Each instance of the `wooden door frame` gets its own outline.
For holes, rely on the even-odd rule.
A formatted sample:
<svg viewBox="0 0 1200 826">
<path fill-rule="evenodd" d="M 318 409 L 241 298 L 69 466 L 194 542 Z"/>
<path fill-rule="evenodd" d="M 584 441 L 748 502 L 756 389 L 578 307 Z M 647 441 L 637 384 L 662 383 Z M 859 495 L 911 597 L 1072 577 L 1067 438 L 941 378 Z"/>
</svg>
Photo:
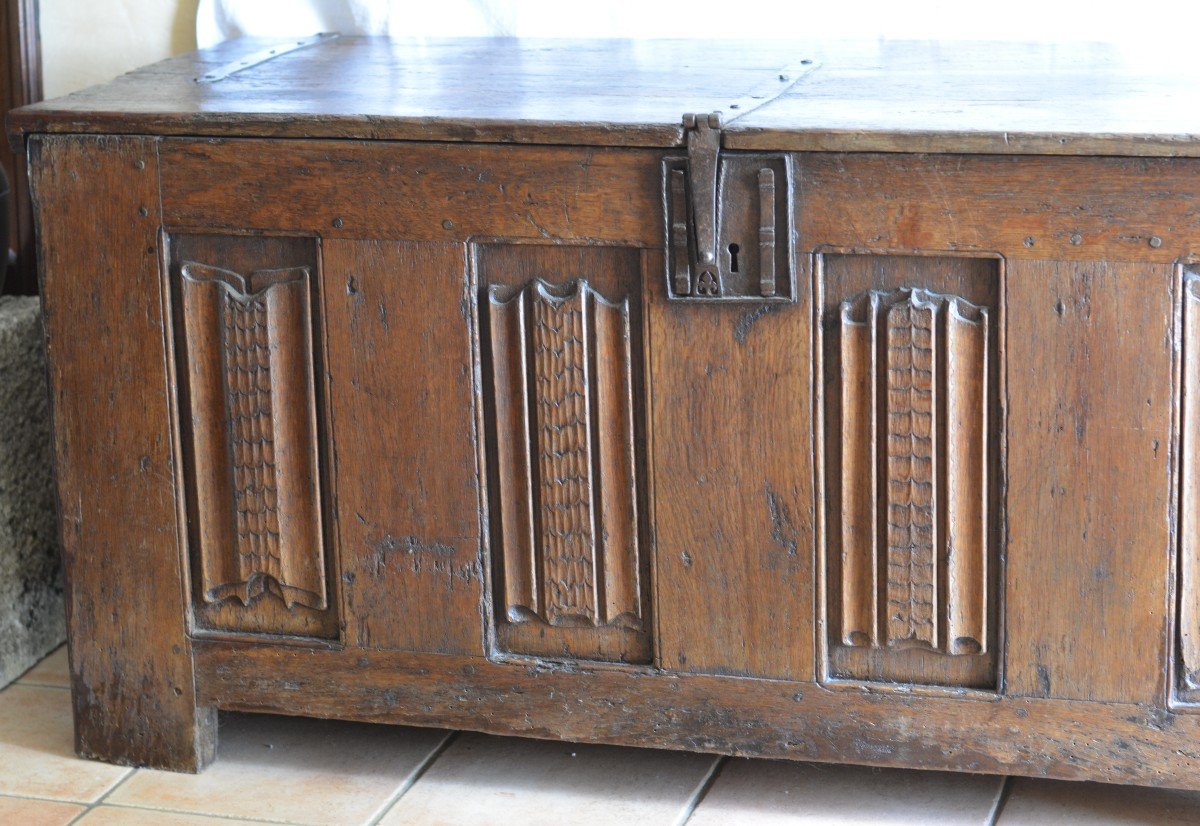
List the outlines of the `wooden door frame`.
<svg viewBox="0 0 1200 826">
<path fill-rule="evenodd" d="M 6 58 L 0 62 L 0 110 L 5 115 L 11 109 L 41 100 L 43 95 L 41 53 L 38 20 L 38 0 L 3 0 L 3 12 L 0 16 L 0 41 L 4 44 Z M 12 193 L 10 246 L 17 252 L 17 260 L 4 281 L 4 292 L 18 294 L 37 294 L 37 273 L 33 219 L 24 158 L 15 155 L 7 141 L 0 141 L 0 160 L 9 176 Z"/>
</svg>

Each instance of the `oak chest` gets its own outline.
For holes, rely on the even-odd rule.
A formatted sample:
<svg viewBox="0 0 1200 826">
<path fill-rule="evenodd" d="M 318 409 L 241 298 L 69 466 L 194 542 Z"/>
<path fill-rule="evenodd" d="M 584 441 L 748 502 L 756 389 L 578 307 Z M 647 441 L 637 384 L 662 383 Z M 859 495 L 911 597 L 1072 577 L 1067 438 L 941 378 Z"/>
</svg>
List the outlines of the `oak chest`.
<svg viewBox="0 0 1200 826">
<path fill-rule="evenodd" d="M 752 755 L 1200 787 L 1200 158 L 1200 83 L 1195 67 L 1098 46 L 530 41 L 393 41 L 324 36 L 287 44 L 240 41 L 166 62 L 10 117 L 11 138 L 27 150 L 39 224 L 78 751 L 106 761 L 197 771 L 214 756 L 217 709 L 261 711 Z"/>
</svg>

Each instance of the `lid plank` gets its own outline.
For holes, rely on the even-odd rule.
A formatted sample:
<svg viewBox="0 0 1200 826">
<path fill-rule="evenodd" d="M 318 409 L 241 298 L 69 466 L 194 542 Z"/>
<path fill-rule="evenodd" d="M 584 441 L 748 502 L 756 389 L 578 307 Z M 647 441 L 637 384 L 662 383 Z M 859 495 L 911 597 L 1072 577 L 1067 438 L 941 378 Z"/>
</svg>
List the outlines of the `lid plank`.
<svg viewBox="0 0 1200 826">
<path fill-rule="evenodd" d="M 726 126 L 723 140 L 730 149 L 1200 156 L 1200 65 L 1169 49 L 1145 55 L 1102 44 L 937 43 L 908 41 L 826 42 L 643 40 L 557 40 L 494 38 L 406 40 L 336 36 L 288 51 L 291 41 L 245 39 L 164 61 L 78 93 L 16 110 L 8 117 L 14 143 L 29 132 L 298 137 L 670 147 L 681 145 L 683 113 L 722 112 Z M 261 60 L 274 47 L 281 52 Z"/>
</svg>

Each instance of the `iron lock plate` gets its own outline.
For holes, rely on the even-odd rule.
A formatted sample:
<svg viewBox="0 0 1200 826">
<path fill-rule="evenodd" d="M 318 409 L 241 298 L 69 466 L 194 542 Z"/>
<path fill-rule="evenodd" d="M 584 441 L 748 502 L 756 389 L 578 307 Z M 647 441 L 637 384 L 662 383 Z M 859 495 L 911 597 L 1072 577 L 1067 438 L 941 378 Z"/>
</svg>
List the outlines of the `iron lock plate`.
<svg viewBox="0 0 1200 826">
<path fill-rule="evenodd" d="M 792 182 L 789 156 L 785 153 L 722 152 L 720 115 L 685 115 L 688 155 L 667 157 L 663 162 L 663 191 L 666 220 L 666 269 L 668 298 L 680 301 L 726 302 L 792 302 L 796 295 L 793 259 Z"/>
</svg>

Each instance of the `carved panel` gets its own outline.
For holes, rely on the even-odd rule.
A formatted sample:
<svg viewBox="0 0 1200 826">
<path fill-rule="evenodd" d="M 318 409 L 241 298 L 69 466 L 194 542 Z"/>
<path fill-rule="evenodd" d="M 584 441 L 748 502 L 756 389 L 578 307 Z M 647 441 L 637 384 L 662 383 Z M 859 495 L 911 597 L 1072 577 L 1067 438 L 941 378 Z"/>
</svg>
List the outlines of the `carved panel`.
<svg viewBox="0 0 1200 826">
<path fill-rule="evenodd" d="M 585 285 L 577 285 L 573 295 L 557 298 L 539 281 L 527 293 L 532 311 L 536 451 L 540 492 L 541 551 L 544 567 L 544 616 L 551 625 L 597 624 L 597 567 L 592 490 L 592 461 L 585 317 L 605 307 Z M 494 307 L 495 317 L 503 313 L 502 305 Z"/>
<path fill-rule="evenodd" d="M 1178 640 L 1179 647 L 1177 689 L 1181 699 L 1191 702 L 1200 701 L 1200 271 L 1189 268 L 1185 271 L 1182 288 L 1182 383 L 1180 425 L 1181 470 L 1179 519 L 1180 527 L 1180 586 Z"/>
<path fill-rule="evenodd" d="M 523 653 L 556 654 L 589 659 L 643 659 L 648 648 L 643 593 L 643 563 L 639 542 L 638 454 L 634 405 L 637 368 L 634 294 L 603 295 L 585 278 L 566 279 L 555 285 L 539 277 L 517 285 L 494 282 L 485 291 L 493 437 L 491 494 L 497 540 L 494 553 L 501 647 Z"/>
<path fill-rule="evenodd" d="M 885 277 L 882 289 L 868 289 L 833 306 L 826 331 L 826 486 L 829 519 L 827 560 L 832 676 L 948 684 L 990 684 L 997 615 L 993 531 L 998 433 L 994 309 L 961 297 L 912 286 L 890 287 Z M 945 658 L 979 658 L 980 668 L 954 667 Z M 919 277 L 926 263 L 910 258 L 908 277 Z"/>
<path fill-rule="evenodd" d="M 177 263 L 178 328 L 177 346 L 183 385 L 183 425 L 188 440 L 187 461 L 196 615 L 200 624 L 211 628 L 325 636 L 330 632 L 330 603 L 320 490 L 320 467 L 313 337 L 313 269 L 310 265 L 255 269 L 247 274 L 185 258 Z"/>
</svg>

